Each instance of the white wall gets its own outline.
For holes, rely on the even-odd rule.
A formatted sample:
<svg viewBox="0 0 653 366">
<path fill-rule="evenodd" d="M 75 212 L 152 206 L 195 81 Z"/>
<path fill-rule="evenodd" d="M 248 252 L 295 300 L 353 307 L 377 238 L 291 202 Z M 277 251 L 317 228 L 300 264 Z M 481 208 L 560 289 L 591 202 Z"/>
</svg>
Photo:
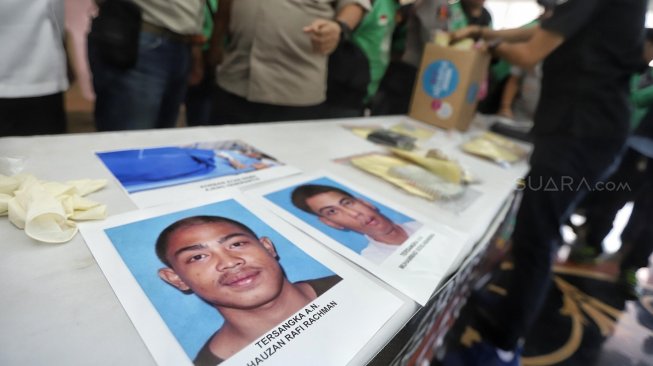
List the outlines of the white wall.
<svg viewBox="0 0 653 366">
<path fill-rule="evenodd" d="M 536 18 L 541 12 L 541 8 L 535 0 L 526 1 L 520 0 L 486 0 L 485 5 L 491 14 L 493 21 L 493 27 L 498 29 L 505 28 L 511 28 L 518 27 L 527 23 Z"/>
<path fill-rule="evenodd" d="M 494 28 L 510 28 L 517 27 L 529 22 L 540 14 L 541 8 L 535 0 L 486 0 L 485 6 L 490 12 L 493 18 L 493 22 Z M 653 27 L 653 10 L 649 10 L 647 14 L 646 19 L 646 27 Z M 653 6 L 653 1 L 649 1 L 649 9 Z M 592 0 L 583 0 L 586 1 L 594 1 Z"/>
</svg>

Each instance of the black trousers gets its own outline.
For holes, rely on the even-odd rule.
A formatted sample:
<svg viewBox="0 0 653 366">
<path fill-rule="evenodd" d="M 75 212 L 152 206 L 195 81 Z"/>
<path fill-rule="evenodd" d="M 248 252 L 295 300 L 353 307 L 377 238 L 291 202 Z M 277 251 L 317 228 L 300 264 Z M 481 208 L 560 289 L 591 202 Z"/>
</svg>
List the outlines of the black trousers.
<svg viewBox="0 0 653 366">
<path fill-rule="evenodd" d="M 216 86 L 214 69 L 213 71 L 211 67 L 205 67 L 203 79 L 201 81 L 198 85 L 189 86 L 186 92 L 185 103 L 185 113 L 187 126 L 198 126 L 210 124 Z M 205 55 L 204 60 L 208 59 Z"/>
<path fill-rule="evenodd" d="M 407 114 L 409 110 L 411 98 L 416 77 L 418 72 L 417 68 L 404 62 L 397 61 L 390 63 L 381 81 L 377 92 L 370 102 L 371 114 L 375 116 L 382 115 Z"/>
<path fill-rule="evenodd" d="M 525 336 L 537 317 L 550 285 L 551 269 L 553 256 L 561 240 L 560 228 L 578 203 L 588 191 L 595 188 L 608 170 L 622 152 L 624 139 L 604 140 L 596 140 L 557 136 L 536 136 L 534 142 L 535 146 L 531 160 L 531 169 L 524 182 L 517 186 L 524 191 L 512 236 L 514 268 L 507 290 L 508 294 L 492 313 L 492 322 L 481 326 L 482 335 L 500 348 L 511 349 L 515 347 L 519 339 Z"/>
<path fill-rule="evenodd" d="M 651 175 L 652 170 L 650 159 L 642 155 L 634 149 L 628 149 L 625 154 L 617 170 L 611 176 L 606 183 L 611 185 L 605 188 L 615 188 L 590 193 L 581 204 L 585 210 L 586 222 L 584 226 L 587 232 L 586 243 L 601 252 L 602 248 L 602 242 L 613 227 L 613 222 L 618 211 L 628 202 L 633 201 L 637 202 L 640 197 L 644 197 L 647 189 L 651 189 Z M 645 218 L 642 222 L 639 215 L 632 214 L 627 227 L 622 234 L 622 242 L 631 243 L 647 223 Z M 638 211 L 642 210 L 641 206 Z"/>
<path fill-rule="evenodd" d="M 653 192 L 651 188 L 653 185 L 653 174 L 649 174 L 648 188 L 642 192 L 635 200 L 632 213 L 628 223 L 621 238 L 628 237 L 624 257 L 620 266 L 621 270 L 632 269 L 636 269 L 648 266 L 648 258 L 653 252 L 653 225 L 651 225 L 651 219 L 653 216 Z"/>
<path fill-rule="evenodd" d="M 55 94 L 35 97 L 17 98 L 0 98 L 0 136 L 24 136 L 44 134 L 56 134 L 65 133 L 67 128 L 67 122 L 64 107 L 64 102 L 63 91 Z"/>
</svg>

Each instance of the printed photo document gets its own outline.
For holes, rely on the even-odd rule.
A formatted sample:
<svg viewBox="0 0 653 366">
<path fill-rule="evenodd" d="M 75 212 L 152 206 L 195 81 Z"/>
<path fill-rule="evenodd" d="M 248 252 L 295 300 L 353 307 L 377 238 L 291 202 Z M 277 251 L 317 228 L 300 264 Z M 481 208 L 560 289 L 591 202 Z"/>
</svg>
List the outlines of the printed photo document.
<svg viewBox="0 0 653 366">
<path fill-rule="evenodd" d="M 123 150 L 96 152 L 97 156 L 116 179 L 139 209 L 181 200 L 203 194 L 212 193 L 223 188 L 243 186 L 300 173 L 299 169 L 287 165 L 244 142 L 237 140 L 225 140 L 223 141 L 199 142 L 175 146 L 142 147 Z"/>
<path fill-rule="evenodd" d="M 346 365 L 406 302 L 395 291 L 363 273 L 357 268 L 233 189 L 216 194 L 211 201 L 199 200 L 130 212 L 112 217 L 102 223 L 89 223 L 81 228 L 83 237 L 142 339 L 159 365 L 312 365 L 319 354 L 320 365 Z"/>
<path fill-rule="evenodd" d="M 443 279 L 449 275 L 464 254 L 462 250 L 468 246 L 469 237 L 447 226 L 432 221 L 397 205 L 343 179 L 325 173 L 298 176 L 277 181 L 246 191 L 267 206 L 282 218 L 322 243 L 332 250 L 344 256 L 411 298 L 421 305 L 425 305 Z"/>
</svg>

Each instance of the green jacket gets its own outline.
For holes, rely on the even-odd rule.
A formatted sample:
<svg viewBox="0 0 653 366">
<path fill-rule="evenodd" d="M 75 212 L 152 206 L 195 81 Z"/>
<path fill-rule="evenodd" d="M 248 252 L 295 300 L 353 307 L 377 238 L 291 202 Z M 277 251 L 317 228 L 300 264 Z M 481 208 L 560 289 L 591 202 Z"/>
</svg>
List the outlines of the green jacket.
<svg viewBox="0 0 653 366">
<path fill-rule="evenodd" d="M 368 92 L 365 102 L 369 101 L 376 92 L 388 66 L 390 61 L 391 44 L 393 32 L 396 26 L 395 15 L 400 6 L 397 0 L 374 0 L 372 8 L 364 17 L 352 35 L 352 40 L 363 52 L 368 58 L 370 69 L 370 83 L 368 86 Z"/>
<path fill-rule="evenodd" d="M 631 77 L 631 91 L 630 98 L 633 108 L 630 121 L 632 130 L 636 129 L 649 108 L 653 103 L 653 68 L 649 67 L 646 71 L 640 74 L 636 74 Z"/>
<path fill-rule="evenodd" d="M 204 37 L 208 40 L 212 35 L 214 23 L 214 13 L 216 13 L 218 8 L 218 0 L 208 0 L 209 4 L 205 4 L 204 9 L 204 17 L 202 33 Z M 209 47 L 209 41 L 203 47 L 204 50 L 207 50 Z"/>
</svg>

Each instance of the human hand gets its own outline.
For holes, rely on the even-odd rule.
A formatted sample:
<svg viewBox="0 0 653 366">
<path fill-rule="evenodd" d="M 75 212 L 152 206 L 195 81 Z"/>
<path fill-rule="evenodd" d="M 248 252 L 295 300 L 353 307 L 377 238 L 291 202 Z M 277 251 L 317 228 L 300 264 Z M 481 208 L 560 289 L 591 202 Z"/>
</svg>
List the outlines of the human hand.
<svg viewBox="0 0 653 366">
<path fill-rule="evenodd" d="M 341 32 L 340 26 L 336 21 L 324 19 L 317 19 L 310 24 L 310 25 L 303 28 L 304 32 L 310 35 L 313 51 L 323 55 L 329 55 L 336 49 L 340 40 Z"/>
<path fill-rule="evenodd" d="M 451 43 L 457 42 L 466 38 L 473 38 L 475 39 L 481 35 L 481 27 L 476 25 L 470 25 L 457 30 L 450 33 L 450 39 Z"/>
</svg>

